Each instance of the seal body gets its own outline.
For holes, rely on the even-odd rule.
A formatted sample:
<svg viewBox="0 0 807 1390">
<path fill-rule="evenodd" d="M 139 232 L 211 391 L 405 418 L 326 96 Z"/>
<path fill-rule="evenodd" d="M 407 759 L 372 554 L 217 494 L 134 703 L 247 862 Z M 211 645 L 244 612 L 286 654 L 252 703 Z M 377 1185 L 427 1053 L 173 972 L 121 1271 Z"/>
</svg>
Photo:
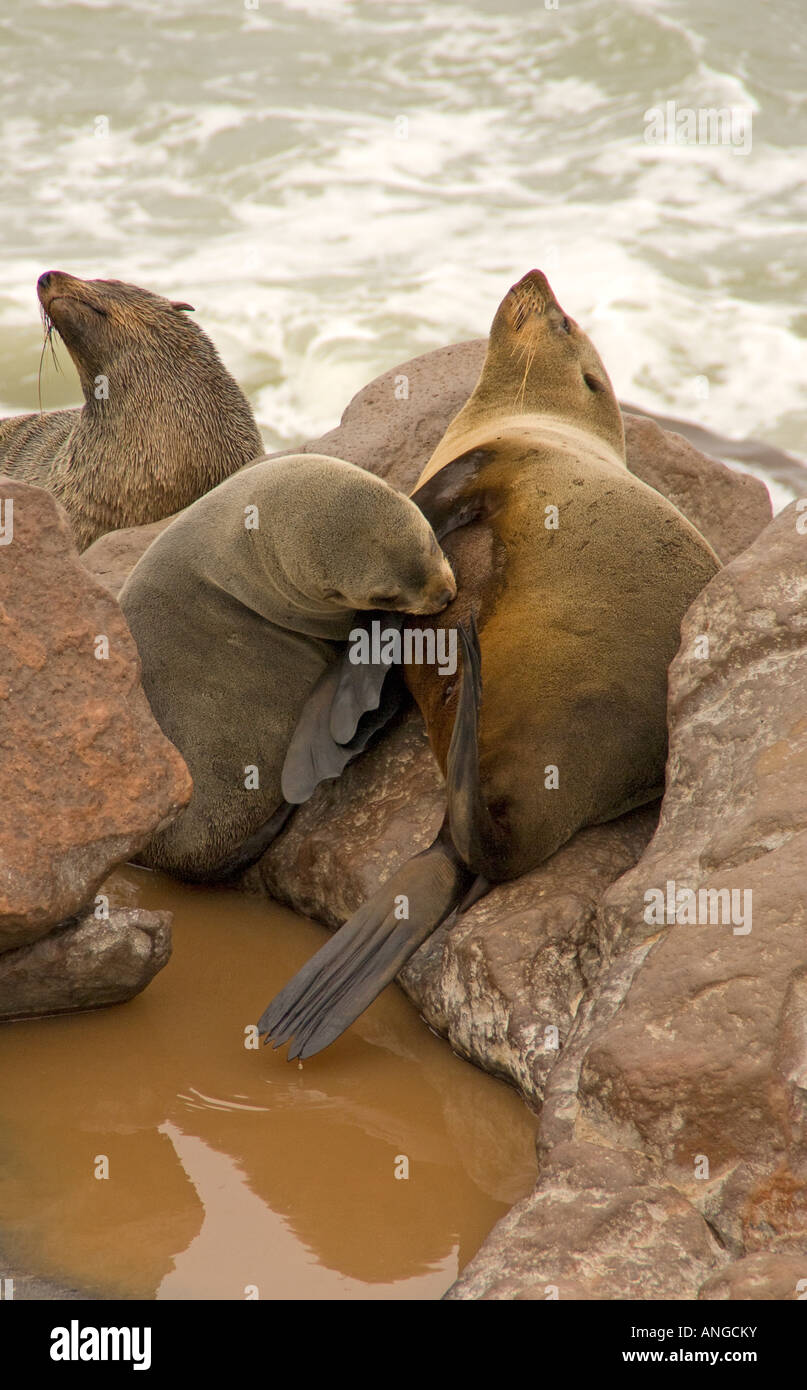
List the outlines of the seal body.
<svg viewBox="0 0 807 1390">
<path fill-rule="evenodd" d="M 583 825 L 605 821 L 662 794 L 667 743 L 666 716 L 667 668 L 679 645 L 681 617 L 718 567 L 707 543 L 667 500 L 629 473 L 617 455 L 567 442 L 556 428 L 543 433 L 536 426 L 526 449 L 520 434 L 498 437 L 479 449 L 473 475 L 458 489 L 457 504 L 475 509 L 476 519 L 442 541 L 457 578 L 458 598 L 430 624 L 452 626 L 476 616 L 483 685 L 476 742 L 478 789 L 490 815 L 485 833 L 463 843 L 470 867 L 493 882 L 519 875 L 547 857 Z M 434 755 L 446 776 L 461 682 L 441 680 L 434 667 L 409 665 L 405 676 L 423 714 Z"/>
<path fill-rule="evenodd" d="M 533 270 L 513 287 L 496 312 L 480 381 L 425 468 L 412 497 L 430 520 L 456 572 L 458 597 L 435 621 L 435 626 L 459 626 L 463 655 L 461 678 L 447 680 L 427 664 L 407 666 L 405 678 L 423 713 L 433 751 L 447 781 L 447 817 L 436 842 L 395 874 L 285 988 L 260 1019 L 259 1029 L 278 1046 L 293 1037 L 289 1056 L 311 1056 L 343 1032 L 447 914 L 496 883 L 521 874 L 541 863 L 582 826 L 610 819 L 662 794 L 665 762 L 667 666 L 678 648 L 682 615 L 720 565 L 710 546 L 670 502 L 627 471 L 621 414 L 605 369 L 589 339 L 560 308 L 543 274 Z M 405 923 L 395 905 L 409 904 Z"/>
<path fill-rule="evenodd" d="M 80 550 L 109 530 L 156 521 L 186 506 L 265 450 L 249 404 L 204 332 L 186 316 L 191 307 L 119 281 L 83 280 L 56 270 L 41 275 L 36 289 L 48 324 L 59 332 L 78 370 L 85 401 L 83 408 L 17 416 L 0 421 L 0 472 L 49 489 L 66 508 Z"/>
<path fill-rule="evenodd" d="M 485 834 L 480 824 L 464 846 L 473 869 L 492 881 L 514 877 L 541 862 L 583 825 L 607 820 L 662 794 L 665 762 L 667 668 L 679 645 L 681 617 L 720 565 L 711 547 L 674 505 L 627 470 L 621 413 L 603 363 L 585 334 L 562 310 L 543 274 L 534 270 L 513 287 L 496 312 L 480 381 L 433 454 L 413 494 L 439 527 L 441 515 L 465 515 L 469 522 L 444 540 L 458 579 L 458 598 L 435 622 L 449 625 L 476 617 L 483 690 L 476 728 L 477 794 L 487 811 Z M 424 666 L 407 668 L 407 681 L 422 710 L 435 756 L 446 775 L 460 693 Z"/>
<path fill-rule="evenodd" d="M 356 608 L 434 613 L 456 593 L 452 574 L 427 521 L 413 502 L 353 464 L 312 454 L 260 461 L 207 493 L 159 535 L 135 567 L 119 599 L 141 656 L 143 685 L 158 724 L 185 757 L 195 785 L 190 803 L 175 821 L 154 836 L 140 861 L 183 878 L 201 880 L 225 876 L 258 855 L 274 832 L 272 818 L 282 805 L 281 773 L 285 751 L 307 697 L 350 633 Z"/>
</svg>

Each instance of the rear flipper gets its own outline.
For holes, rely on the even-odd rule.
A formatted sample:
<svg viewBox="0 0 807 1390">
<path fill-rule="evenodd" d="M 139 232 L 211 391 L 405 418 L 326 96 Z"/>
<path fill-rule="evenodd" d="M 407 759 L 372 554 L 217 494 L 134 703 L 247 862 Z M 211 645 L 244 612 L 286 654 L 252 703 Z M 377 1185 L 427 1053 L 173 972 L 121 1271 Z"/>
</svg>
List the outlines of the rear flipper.
<svg viewBox="0 0 807 1390">
<path fill-rule="evenodd" d="M 311 1057 L 336 1039 L 371 1003 L 412 954 L 462 900 L 475 879 L 458 855 L 445 823 L 432 846 L 406 863 L 389 881 L 378 890 L 284 988 L 262 1015 L 257 1028 L 276 1048 L 293 1038 L 288 1059 Z"/>
</svg>

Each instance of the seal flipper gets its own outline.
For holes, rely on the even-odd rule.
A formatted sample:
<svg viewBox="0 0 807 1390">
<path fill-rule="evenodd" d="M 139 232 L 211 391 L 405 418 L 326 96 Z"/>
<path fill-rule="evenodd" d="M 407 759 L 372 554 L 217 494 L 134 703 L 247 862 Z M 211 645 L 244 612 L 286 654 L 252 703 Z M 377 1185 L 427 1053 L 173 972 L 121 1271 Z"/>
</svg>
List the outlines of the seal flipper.
<svg viewBox="0 0 807 1390">
<path fill-rule="evenodd" d="M 365 749 L 373 736 L 388 723 L 401 705 L 405 694 L 402 680 L 386 681 L 389 666 L 374 665 L 366 683 L 356 686 L 365 692 L 367 702 L 363 709 L 348 705 L 349 697 L 340 704 L 341 718 L 339 726 L 351 729 L 344 741 L 336 740 L 331 730 L 332 714 L 343 678 L 350 685 L 349 673 L 358 670 L 344 657 L 326 669 L 315 685 L 304 706 L 287 750 L 281 776 L 281 789 L 285 800 L 295 806 L 307 801 L 321 782 L 338 777 L 349 762 Z M 375 685 L 375 699 L 370 698 L 373 681 Z"/>
<path fill-rule="evenodd" d="M 330 710 L 329 731 L 333 740 L 339 745 L 344 745 L 353 740 L 364 714 L 378 709 L 387 677 L 391 669 L 391 664 L 380 660 L 360 663 L 351 662 L 348 653 L 344 651 L 337 665 L 337 680 Z M 371 634 L 373 622 L 383 622 L 385 631 L 400 631 L 406 615 L 402 613 L 375 611 L 357 624 L 357 628 L 363 628 Z"/>
<path fill-rule="evenodd" d="M 502 836 L 489 811 L 481 791 L 476 740 L 481 696 L 481 662 L 476 622 L 472 615 L 468 631 L 459 624 L 463 655 L 461 690 L 448 757 L 449 810 L 437 838 L 429 848 L 409 861 L 381 887 L 296 975 L 267 1008 L 258 1023 L 259 1032 L 278 1047 L 293 1039 L 288 1059 L 311 1057 L 335 1040 L 366 1009 L 420 945 L 443 921 L 470 906 L 489 888 L 489 878 L 474 860 L 484 862 Z"/>
<path fill-rule="evenodd" d="M 491 880 L 501 877 L 501 866 L 506 860 L 506 831 L 492 816 L 481 786 L 478 747 L 479 713 L 482 698 L 481 655 L 475 616 L 472 612 L 467 632 L 463 624 L 457 625 L 463 655 L 461 688 L 447 758 L 448 817 L 453 841 L 461 857 L 479 876 Z"/>
<path fill-rule="evenodd" d="M 481 468 L 495 457 L 494 450 L 478 448 L 460 455 L 435 473 L 411 494 L 411 498 L 429 522 L 438 540 L 490 512 L 491 496 L 484 491 L 473 492 L 467 497 L 461 496 L 465 487 L 476 478 Z"/>
<path fill-rule="evenodd" d="M 311 1057 L 337 1038 L 373 1001 L 425 939 L 440 925 L 468 890 L 475 876 L 464 865 L 452 842 L 446 821 L 433 844 L 406 864 L 372 896 L 280 992 L 262 1015 L 257 1028 L 276 1048 L 293 1038 L 288 1059 Z"/>
</svg>

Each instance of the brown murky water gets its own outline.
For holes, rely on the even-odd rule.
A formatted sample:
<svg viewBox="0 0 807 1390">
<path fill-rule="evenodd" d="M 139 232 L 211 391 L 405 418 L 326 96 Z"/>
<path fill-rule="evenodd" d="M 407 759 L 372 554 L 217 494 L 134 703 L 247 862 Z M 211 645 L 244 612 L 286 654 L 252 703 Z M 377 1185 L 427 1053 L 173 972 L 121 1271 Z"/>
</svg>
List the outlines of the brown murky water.
<svg viewBox="0 0 807 1390">
<path fill-rule="evenodd" d="M 535 1121 L 512 1090 L 454 1056 L 445 1042 L 430 1033 L 399 989 L 391 986 L 344 1038 L 302 1068 L 269 1049 L 245 1047 L 245 1033 L 273 994 L 324 940 L 325 930 L 277 906 L 229 892 L 186 887 L 130 867 L 115 873 L 105 888 L 114 903 L 169 908 L 174 914 L 174 955 L 145 993 L 127 1005 L 89 1013 L 8 1025 L 0 1030 L 0 1237 L 8 1257 L 22 1269 L 108 1297 L 184 1298 L 429 1299 L 442 1295 L 501 1215 L 533 1186 Z M 408 1178 L 395 1178 L 402 1158 L 408 1160 Z"/>
</svg>

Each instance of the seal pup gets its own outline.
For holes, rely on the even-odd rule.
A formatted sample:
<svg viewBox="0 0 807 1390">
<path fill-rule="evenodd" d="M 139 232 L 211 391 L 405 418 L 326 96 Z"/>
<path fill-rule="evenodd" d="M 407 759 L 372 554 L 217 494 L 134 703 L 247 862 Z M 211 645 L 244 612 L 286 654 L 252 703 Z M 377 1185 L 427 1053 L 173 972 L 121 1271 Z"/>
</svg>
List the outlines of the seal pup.
<svg viewBox="0 0 807 1390">
<path fill-rule="evenodd" d="M 67 510 L 80 551 L 107 531 L 154 522 L 186 506 L 265 450 L 249 404 L 208 337 L 187 315 L 192 306 L 116 280 L 84 280 L 60 271 L 48 271 L 38 278 L 37 292 L 48 326 L 61 336 L 78 371 L 85 402 L 83 408 L 19 415 L 0 421 L 0 472 L 50 490 Z"/>
<path fill-rule="evenodd" d="M 244 868 L 264 851 L 291 811 L 282 794 L 281 773 L 286 749 L 306 700 L 323 671 L 338 658 L 359 609 L 435 614 L 456 595 L 454 577 L 428 522 L 415 504 L 377 477 L 345 461 L 310 454 L 262 460 L 205 494 L 158 536 L 135 567 L 119 600 L 141 656 L 143 685 L 157 722 L 186 759 L 195 786 L 189 805 L 171 824 L 157 832 L 138 861 L 190 881 L 218 881 Z M 373 729 L 372 719 L 351 748 L 340 748 L 341 766 L 360 749 Z"/>
<path fill-rule="evenodd" d="M 288 1058 L 311 1056 L 333 1041 L 364 1010 L 429 934 L 456 909 L 463 910 L 494 882 L 506 881 L 537 866 L 585 825 L 607 821 L 662 794 L 665 764 L 667 667 L 679 644 L 679 624 L 689 605 L 720 566 L 712 548 L 672 504 L 626 469 L 621 413 L 602 362 L 586 335 L 561 309 L 542 273 L 532 270 L 508 292 L 494 319 L 482 373 L 473 395 L 449 426 L 413 493 L 453 564 L 459 594 L 434 625 L 460 625 L 462 679 L 446 682 L 428 665 L 408 664 L 405 678 L 422 712 L 433 751 L 447 782 L 447 814 L 435 843 L 390 878 L 281 991 L 259 1020 L 259 1031 L 278 1046 L 293 1039 Z M 314 735 L 322 745 L 348 738 L 366 705 L 367 674 L 358 682 L 347 666 L 332 686 L 332 707 Z M 312 788 L 303 777 L 289 780 L 287 795 L 304 799 Z"/>
</svg>

